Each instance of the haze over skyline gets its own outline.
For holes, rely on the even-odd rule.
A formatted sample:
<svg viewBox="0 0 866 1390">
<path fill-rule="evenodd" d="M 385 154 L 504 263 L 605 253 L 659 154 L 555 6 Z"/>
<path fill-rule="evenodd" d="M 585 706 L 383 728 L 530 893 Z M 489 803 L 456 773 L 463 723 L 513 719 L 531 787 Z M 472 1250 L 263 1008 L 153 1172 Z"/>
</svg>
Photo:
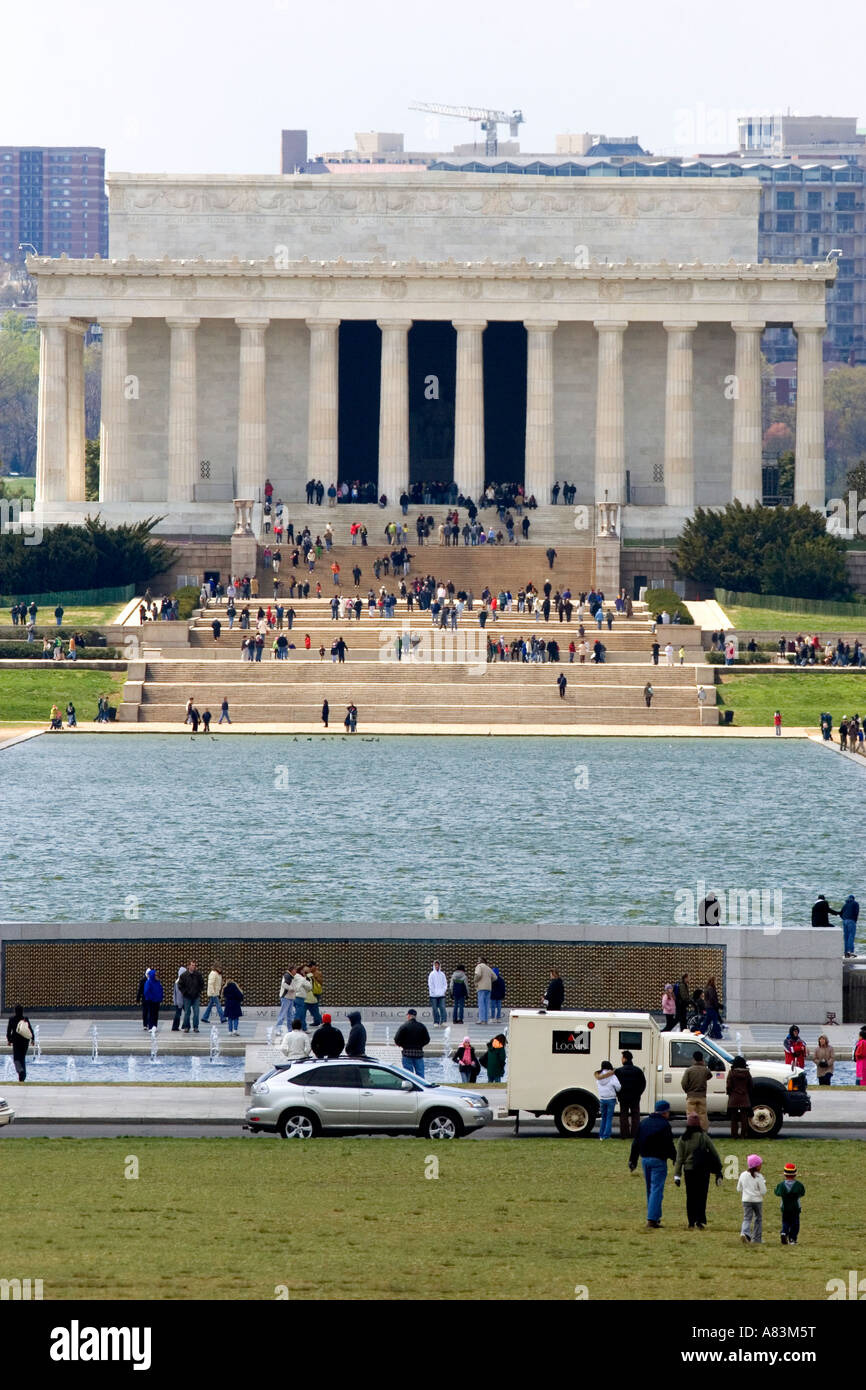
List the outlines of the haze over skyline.
<svg viewBox="0 0 866 1390">
<path fill-rule="evenodd" d="M 831 13 L 832 33 L 806 0 L 790 0 L 783 14 L 738 0 L 711 9 L 669 0 L 650 11 L 631 0 L 603 5 L 594 0 L 540 0 L 528 11 L 514 0 L 503 0 L 493 17 L 452 0 L 410 1 L 402 8 L 372 0 L 362 9 L 334 0 L 303 8 L 291 0 L 254 0 L 244 8 L 189 0 L 182 6 L 158 0 L 143 8 L 86 0 L 73 11 L 59 0 L 47 0 L 41 7 L 11 9 L 4 21 L 6 59 L 0 144 L 105 145 L 109 171 L 278 173 L 280 129 L 307 128 L 311 153 L 352 148 L 355 130 L 403 131 L 407 149 L 444 149 L 479 138 L 478 125 L 408 110 L 413 100 L 522 109 L 526 118 L 519 137 L 523 152 L 553 151 L 557 132 L 590 130 L 612 136 L 635 135 L 654 153 L 724 152 L 735 147 L 737 115 L 784 113 L 861 116 L 860 42 L 866 37 L 866 21 L 857 0 L 840 0 Z"/>
</svg>

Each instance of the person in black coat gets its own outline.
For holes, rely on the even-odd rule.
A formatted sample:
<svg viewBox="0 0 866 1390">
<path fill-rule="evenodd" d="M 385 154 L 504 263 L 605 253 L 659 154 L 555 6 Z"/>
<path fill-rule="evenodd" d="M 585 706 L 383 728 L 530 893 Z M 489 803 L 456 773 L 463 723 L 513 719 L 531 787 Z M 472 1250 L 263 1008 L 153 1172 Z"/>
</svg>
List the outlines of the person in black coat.
<svg viewBox="0 0 866 1390">
<path fill-rule="evenodd" d="M 644 1173 L 647 1198 L 647 1228 L 657 1228 L 661 1226 L 663 1196 L 667 1173 L 667 1161 L 676 1161 L 676 1154 L 670 1122 L 670 1106 L 667 1101 L 658 1100 L 654 1112 L 642 1121 L 632 1143 L 628 1167 L 630 1171 L 634 1171 L 640 1158 Z"/>
<path fill-rule="evenodd" d="M 22 1004 L 16 1004 L 12 1015 L 7 1026 L 7 1042 L 12 1048 L 14 1066 L 17 1073 L 19 1082 L 23 1083 L 26 1079 L 26 1057 L 30 1042 L 34 1036 L 32 1026 L 29 1019 L 25 1016 Z M 24 1025 L 26 1031 L 22 1033 L 19 1029 L 19 1025 Z"/>
<path fill-rule="evenodd" d="M 644 1072 L 633 1063 L 633 1053 L 625 1050 L 622 1054 L 622 1065 L 616 1069 L 615 1075 L 620 1082 L 619 1100 L 620 1118 L 620 1135 L 622 1139 L 636 1138 L 640 1122 L 640 1101 L 646 1087 L 646 1078 Z"/>
<path fill-rule="evenodd" d="M 551 967 L 550 978 L 544 997 L 545 1004 L 548 1011 L 558 1011 L 562 1009 L 564 1001 L 564 983 L 557 969 Z"/>
<path fill-rule="evenodd" d="M 311 1050 L 318 1059 L 331 1059 L 339 1057 L 342 1053 L 344 1048 L 344 1037 L 340 1030 L 332 1026 L 330 1013 L 324 1013 L 322 1025 L 314 1032 L 311 1041 Z"/>
<path fill-rule="evenodd" d="M 365 1058 L 367 1038 L 366 1030 L 362 1022 L 362 1017 L 360 1011 L 353 1011 L 348 1014 L 348 1020 L 351 1026 L 345 1049 L 346 1055 L 351 1057 L 360 1058 Z"/>
</svg>

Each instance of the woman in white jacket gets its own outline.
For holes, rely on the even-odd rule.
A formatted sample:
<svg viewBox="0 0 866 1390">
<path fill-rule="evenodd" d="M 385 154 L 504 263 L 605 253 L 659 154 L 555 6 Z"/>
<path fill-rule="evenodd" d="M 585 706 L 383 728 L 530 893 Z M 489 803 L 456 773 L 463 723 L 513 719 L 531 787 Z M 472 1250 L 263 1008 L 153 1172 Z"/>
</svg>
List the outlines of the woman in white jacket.
<svg viewBox="0 0 866 1390">
<path fill-rule="evenodd" d="M 620 1082 L 609 1060 L 605 1060 L 602 1064 L 600 1069 L 594 1073 L 600 1103 L 601 1121 L 599 1139 L 604 1140 L 611 1136 L 613 1116 L 620 1087 Z"/>
</svg>

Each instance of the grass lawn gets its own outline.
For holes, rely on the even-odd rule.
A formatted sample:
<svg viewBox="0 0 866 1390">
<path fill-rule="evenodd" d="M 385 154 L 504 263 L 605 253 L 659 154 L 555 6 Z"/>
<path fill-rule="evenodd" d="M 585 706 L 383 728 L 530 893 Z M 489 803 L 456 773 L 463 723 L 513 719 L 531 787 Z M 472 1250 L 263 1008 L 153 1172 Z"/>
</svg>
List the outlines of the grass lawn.
<svg viewBox="0 0 866 1390">
<path fill-rule="evenodd" d="M 844 714 L 866 713 L 866 668 L 856 673 L 852 672 L 790 670 L 777 675 L 736 673 L 722 667 L 721 684 L 717 688 L 718 701 L 721 708 L 734 708 L 736 726 L 772 726 L 774 711 L 779 708 L 783 717 L 783 726 L 802 726 L 819 731 L 819 715 L 826 710 L 832 713 L 835 728 Z"/>
<path fill-rule="evenodd" d="M 823 634 L 830 633 L 866 631 L 866 618 L 838 617 L 784 611 L 767 608 L 755 608 L 740 606 L 729 606 L 723 610 L 737 629 L 780 633 L 817 632 Z"/>
<path fill-rule="evenodd" d="M 115 623 L 126 605 L 111 603 L 105 605 L 69 607 L 64 607 L 63 627 L 99 627 Z M 37 614 L 37 630 L 40 634 L 44 628 L 47 632 L 55 625 L 54 612 L 54 605 L 40 605 Z M 0 609 L 0 624 L 11 625 L 10 606 L 8 603 Z M 21 630 L 21 640 L 26 640 L 26 629 Z"/>
<path fill-rule="evenodd" d="M 585 1286 L 589 1299 L 825 1300 L 827 1279 L 845 1277 L 862 1256 L 866 1211 L 862 1142 L 810 1140 L 765 1144 L 765 1247 L 745 1248 L 738 1239 L 741 1210 L 734 1176 L 710 1188 L 707 1231 L 686 1229 L 684 1188 L 666 1185 L 663 1231 L 646 1231 L 644 1178 L 627 1170 L 628 1145 L 614 1138 L 600 1151 L 597 1140 L 530 1139 L 439 1144 L 413 1139 L 316 1140 L 306 1144 L 271 1139 L 159 1139 L 134 1136 L 123 1139 L 15 1139 L 13 1180 L 3 1185 L 3 1247 L 16 1253 L 17 1266 L 44 1280 L 44 1299 L 274 1299 L 276 1286 L 287 1285 L 290 1299 L 574 1299 L 576 1286 Z M 795 1254 L 779 1244 L 778 1200 L 771 1195 L 785 1161 L 796 1161 L 806 1188 L 801 1241 Z M 287 1210 L 305 1212 L 315 1234 L 315 1258 L 300 1260 L 286 1230 Z M 723 1164 L 732 1154 L 741 1166 L 753 1145 L 717 1138 Z M 130 1155 L 138 1159 L 138 1179 L 124 1177 Z M 438 1161 L 438 1178 L 428 1178 L 431 1153 Z"/>
<path fill-rule="evenodd" d="M 47 664 L 47 670 L 0 670 L 0 723 L 30 721 L 47 724 L 52 703 L 57 703 L 65 717 L 66 704 L 71 698 L 80 724 L 95 718 L 97 698 L 101 694 L 108 694 L 113 704 L 121 703 L 123 686 L 126 678 L 125 672 L 75 670 L 71 663 Z"/>
</svg>

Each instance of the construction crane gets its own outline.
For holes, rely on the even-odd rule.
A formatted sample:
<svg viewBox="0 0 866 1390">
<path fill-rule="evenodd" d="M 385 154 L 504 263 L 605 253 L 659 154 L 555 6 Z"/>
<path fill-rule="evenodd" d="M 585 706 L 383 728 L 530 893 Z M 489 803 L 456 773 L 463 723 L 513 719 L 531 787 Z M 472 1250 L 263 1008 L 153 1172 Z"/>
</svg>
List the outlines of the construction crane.
<svg viewBox="0 0 866 1390">
<path fill-rule="evenodd" d="M 499 124 L 508 124 L 511 137 L 517 137 L 519 130 L 519 125 L 524 122 L 523 112 L 517 109 L 511 112 L 465 106 L 454 106 L 441 104 L 413 102 L 409 109 L 423 111 L 445 116 L 462 118 L 480 122 L 485 138 L 485 154 L 494 157 L 498 152 L 497 128 Z"/>
</svg>

